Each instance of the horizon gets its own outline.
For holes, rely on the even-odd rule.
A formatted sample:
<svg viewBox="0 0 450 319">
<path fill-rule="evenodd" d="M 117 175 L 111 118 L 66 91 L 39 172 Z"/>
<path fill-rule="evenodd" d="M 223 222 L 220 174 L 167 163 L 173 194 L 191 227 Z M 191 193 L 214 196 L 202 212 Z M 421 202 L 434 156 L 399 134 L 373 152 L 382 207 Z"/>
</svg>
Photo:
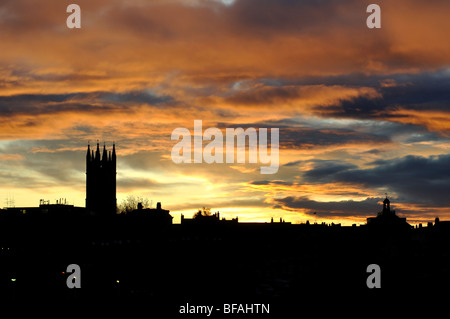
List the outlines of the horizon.
<svg viewBox="0 0 450 319">
<path fill-rule="evenodd" d="M 209 208 L 205 206 L 193 211 L 181 210 L 180 211 L 170 212 L 173 217 L 173 224 L 181 224 L 181 215 L 186 215 L 185 218 L 193 218 L 196 213 L 202 209 L 206 209 L 212 213 L 220 213 L 222 218 L 229 220 L 240 216 L 237 214 L 229 213 Z M 293 224 L 300 224 L 311 223 L 311 225 L 319 225 L 323 224 L 330 225 L 332 224 L 346 226 L 351 226 L 355 225 L 359 226 L 363 225 L 367 225 L 367 221 L 359 223 L 335 223 L 332 221 L 328 222 L 317 218 L 318 213 L 315 212 L 312 220 L 307 219 L 303 221 L 297 221 L 293 222 L 286 220 L 283 216 L 279 217 L 280 221 L 282 218 L 284 222 L 289 222 Z M 49 199 L 45 199 L 41 198 L 39 201 L 39 206 L 43 203 L 49 205 L 72 205 L 76 207 L 81 207 L 86 208 L 86 205 L 82 206 L 78 206 L 73 203 L 67 202 L 67 198 L 63 197 L 60 197 L 53 202 Z M 123 202 L 127 196 L 132 196 L 137 200 L 144 200 L 150 203 L 142 208 L 155 208 L 159 202 L 137 196 L 131 195 L 123 194 Z M 242 221 L 241 219 L 239 223 L 271 223 L 264 218 L 258 217 L 256 218 Z M 15 200 L 7 199 L 12 205 L 3 207 L 3 209 L 11 208 L 32 207 L 39 207 L 34 205 L 15 205 Z M 94 155 L 94 147 L 90 148 L 90 143 L 88 142 L 87 147 L 87 151 L 91 150 Z M 117 210 L 116 214 L 121 214 L 119 206 L 123 203 L 122 202 L 117 204 Z M 103 146 L 111 157 L 110 150 L 108 149 L 104 141 Z M 96 143 L 102 153 L 101 142 L 97 141 Z M 414 226 L 422 225 L 422 222 L 415 223 L 408 223 Z M 371 215 L 370 217 L 376 217 L 380 210 Z M 376 204 L 383 205 L 383 201 L 379 200 Z M 272 217 L 271 215 L 270 220 L 279 220 Z M 240 212 L 232 208 L 230 211 Z M 386 198 L 388 198 L 388 194 L 386 193 Z M 115 146 L 115 142 L 113 142 L 113 146 Z M 435 222 L 433 220 L 427 222 Z"/>
</svg>

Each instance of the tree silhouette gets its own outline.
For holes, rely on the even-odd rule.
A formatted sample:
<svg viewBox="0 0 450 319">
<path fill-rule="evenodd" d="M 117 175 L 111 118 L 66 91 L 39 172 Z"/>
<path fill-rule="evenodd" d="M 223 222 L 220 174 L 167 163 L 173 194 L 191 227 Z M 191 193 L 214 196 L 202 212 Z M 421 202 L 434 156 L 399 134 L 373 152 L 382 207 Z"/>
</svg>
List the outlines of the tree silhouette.
<svg viewBox="0 0 450 319">
<path fill-rule="evenodd" d="M 143 208 L 149 207 L 150 206 L 148 198 L 144 198 L 140 196 L 128 195 L 122 202 L 118 207 L 119 212 L 123 214 L 129 213 L 134 210 L 138 209 L 138 203 L 142 204 Z"/>
<path fill-rule="evenodd" d="M 198 212 L 194 214 L 193 218 L 195 219 L 200 218 L 206 216 L 211 216 L 211 209 L 209 208 L 203 207 L 202 209 L 198 210 Z"/>
</svg>

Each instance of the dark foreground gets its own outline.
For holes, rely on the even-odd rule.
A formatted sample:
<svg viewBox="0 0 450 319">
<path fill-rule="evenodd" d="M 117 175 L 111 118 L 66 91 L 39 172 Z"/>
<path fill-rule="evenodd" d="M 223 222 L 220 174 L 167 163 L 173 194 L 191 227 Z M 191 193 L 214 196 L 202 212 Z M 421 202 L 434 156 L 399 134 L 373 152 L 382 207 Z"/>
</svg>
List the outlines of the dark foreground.
<svg viewBox="0 0 450 319">
<path fill-rule="evenodd" d="M 128 310 L 145 309 L 144 318 L 248 318 L 301 318 L 307 309 L 313 309 L 318 313 L 347 313 L 357 306 L 366 305 L 374 311 L 387 307 L 404 307 L 411 301 L 445 296 L 450 283 L 450 230 L 442 225 L 402 231 L 391 229 L 372 229 L 365 227 L 336 227 L 316 225 L 260 224 L 165 226 L 152 224 L 143 216 L 115 216 L 110 218 L 80 217 L 40 217 L 15 216 L 0 218 L 0 296 L 4 303 L 13 302 L 24 304 L 34 302 L 69 305 L 80 307 L 86 304 L 100 306 L 108 309 L 128 305 Z M 225 305 L 270 304 L 270 313 L 225 313 Z M 69 264 L 78 264 L 81 270 L 81 288 L 68 289 L 66 282 L 68 277 L 67 268 Z M 366 269 L 372 263 L 381 267 L 381 288 L 368 289 L 366 282 L 369 274 Z M 215 306 L 212 314 L 179 314 L 183 307 L 188 306 Z"/>
</svg>

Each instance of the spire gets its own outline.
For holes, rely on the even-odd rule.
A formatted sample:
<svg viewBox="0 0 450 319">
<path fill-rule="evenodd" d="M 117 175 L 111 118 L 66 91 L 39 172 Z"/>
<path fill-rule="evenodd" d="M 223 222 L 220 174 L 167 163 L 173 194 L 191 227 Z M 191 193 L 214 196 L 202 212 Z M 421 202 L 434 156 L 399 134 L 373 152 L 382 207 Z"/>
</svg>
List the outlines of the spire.
<svg viewBox="0 0 450 319">
<path fill-rule="evenodd" d="M 90 149 L 90 145 L 88 141 L 88 145 L 86 157 L 87 161 L 90 161 L 90 153 L 91 155 Z"/>
<path fill-rule="evenodd" d="M 97 147 L 95 155 L 95 160 L 98 160 L 99 162 L 100 158 L 100 154 L 99 143 L 97 139 Z"/>
<path fill-rule="evenodd" d="M 113 147 L 111 160 L 115 162 L 116 160 L 115 144 L 115 143 L 114 141 L 113 143 Z"/>
<path fill-rule="evenodd" d="M 103 154 L 102 157 L 102 161 L 106 162 L 107 160 L 107 155 L 106 146 L 104 142 Z"/>
</svg>

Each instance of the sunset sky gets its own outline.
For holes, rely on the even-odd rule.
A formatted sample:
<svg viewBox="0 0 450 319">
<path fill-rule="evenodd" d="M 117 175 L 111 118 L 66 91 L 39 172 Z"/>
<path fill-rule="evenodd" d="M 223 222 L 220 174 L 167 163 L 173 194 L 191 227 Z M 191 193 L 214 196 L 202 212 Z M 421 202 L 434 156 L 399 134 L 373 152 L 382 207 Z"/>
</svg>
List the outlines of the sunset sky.
<svg viewBox="0 0 450 319">
<path fill-rule="evenodd" d="M 115 141 L 118 159 L 117 192 L 118 204 L 129 194 L 145 197 L 171 211 L 176 224 L 182 211 L 188 217 L 201 207 L 208 207 L 228 218 L 239 216 L 239 221 L 269 221 L 273 217 L 296 223 L 311 221 L 348 224 L 365 223 L 367 217 L 375 216 L 387 192 L 394 209 L 411 223 L 450 219 L 450 2 L 446 0 L 421 0 L 371 1 L 349 0 L 83 0 L 61 1 L 1 0 L 0 8 L 0 206 L 13 199 L 16 206 L 38 206 L 40 199 L 54 201 L 62 197 L 75 206 L 85 206 L 85 156 L 88 143 L 105 142 L 109 150 Z M 179 126 L 193 130 L 194 120 L 203 120 L 203 128 L 216 127 L 224 131 L 228 127 L 280 128 L 280 168 L 275 175 L 261 175 L 260 164 L 174 164 L 170 156 L 172 147 L 171 132 Z M 382 29 L 368 29 L 366 8 L 371 3 L 379 4 L 382 11 Z M 81 6 L 82 29 L 68 29 L 66 8 L 71 2 Z"/>
</svg>

